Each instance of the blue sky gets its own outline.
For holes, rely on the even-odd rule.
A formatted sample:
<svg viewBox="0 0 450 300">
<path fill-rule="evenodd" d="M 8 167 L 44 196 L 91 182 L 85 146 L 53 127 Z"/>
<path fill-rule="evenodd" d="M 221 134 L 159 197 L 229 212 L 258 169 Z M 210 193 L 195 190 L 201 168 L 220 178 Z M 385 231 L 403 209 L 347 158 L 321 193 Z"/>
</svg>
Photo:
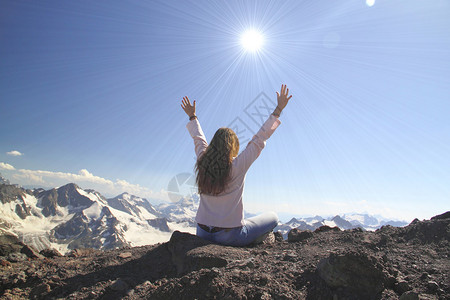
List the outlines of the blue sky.
<svg viewBox="0 0 450 300">
<path fill-rule="evenodd" d="M 284 82 L 294 96 L 280 118 L 282 122 L 247 175 L 244 202 L 247 210 L 255 212 L 269 210 L 301 215 L 334 214 L 349 212 L 365 212 L 403 219 L 428 218 L 449 209 L 450 187 L 450 2 L 445 0 L 427 1 L 412 0 L 404 1 L 378 0 L 371 6 L 364 1 L 318 1 L 1 1 L 0 9 L 0 172 L 11 181 L 24 185 L 56 186 L 75 181 L 84 188 L 93 188 L 111 197 L 125 191 L 152 199 L 167 199 L 168 182 L 179 173 L 193 173 L 194 159 L 193 143 L 185 127 L 188 120 L 180 106 L 183 95 L 196 100 L 199 119 L 209 141 L 220 126 L 244 128 L 240 137 L 242 150 L 262 121 L 253 114 L 258 108 L 264 115 L 263 105 L 275 107 L 277 91 Z M 251 27 L 264 35 L 264 46 L 257 52 L 246 52 L 240 41 L 241 35 Z"/>
</svg>

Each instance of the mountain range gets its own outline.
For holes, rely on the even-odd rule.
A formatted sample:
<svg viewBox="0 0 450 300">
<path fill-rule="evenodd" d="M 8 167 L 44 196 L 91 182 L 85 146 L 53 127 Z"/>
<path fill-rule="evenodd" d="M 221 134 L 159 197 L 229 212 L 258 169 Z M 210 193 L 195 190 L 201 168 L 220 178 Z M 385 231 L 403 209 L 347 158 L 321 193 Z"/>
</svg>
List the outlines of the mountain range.
<svg viewBox="0 0 450 300">
<path fill-rule="evenodd" d="M 188 198 L 182 198 L 177 202 L 153 205 L 146 199 L 125 193 L 119 195 L 113 198 L 106 198 L 98 192 L 89 189 L 85 190 L 73 183 L 47 190 L 41 189 L 24 189 L 0 177 L 0 234 L 5 233 L 17 235 L 20 241 L 39 250 L 53 248 L 63 253 L 76 248 L 92 248 L 105 250 L 119 248 L 154 244 L 168 241 L 173 231 L 178 230 L 195 234 L 195 216 L 199 201 L 199 195 L 195 193 Z M 296 228 L 303 230 L 314 230 L 324 225 L 332 227 L 336 226 L 344 230 L 358 227 L 372 231 L 384 225 L 401 226 L 407 225 L 406 222 L 380 220 L 367 214 L 349 214 L 325 219 L 319 216 L 304 218 L 293 218 L 285 224 L 279 224 L 276 228 L 286 239 L 289 229 Z"/>
<path fill-rule="evenodd" d="M 337 227 L 343 230 L 358 228 L 369 231 L 373 231 L 387 225 L 398 227 L 406 226 L 408 223 L 404 221 L 395 221 L 382 218 L 377 218 L 368 214 L 361 214 L 354 213 L 350 214 L 345 214 L 341 216 L 337 215 L 332 217 L 324 218 L 319 216 L 300 218 L 293 218 L 286 223 L 278 225 L 273 231 L 280 231 L 284 238 L 286 239 L 289 231 L 294 228 L 301 230 L 307 230 L 314 231 L 322 226 Z"/>
<path fill-rule="evenodd" d="M 39 250 L 50 248 L 56 249 L 63 253 L 76 248 L 113 249 L 128 246 L 138 246 L 166 242 L 174 230 L 180 230 L 195 233 L 193 219 L 197 208 L 195 198 L 187 199 L 181 199 L 179 203 L 161 204 L 155 207 L 145 199 L 125 193 L 109 199 L 94 190 L 85 190 L 73 183 L 49 190 L 37 189 L 31 190 L 12 185 L 4 180 L 0 185 L 0 233 L 7 232 L 17 235 L 21 241 Z"/>
</svg>

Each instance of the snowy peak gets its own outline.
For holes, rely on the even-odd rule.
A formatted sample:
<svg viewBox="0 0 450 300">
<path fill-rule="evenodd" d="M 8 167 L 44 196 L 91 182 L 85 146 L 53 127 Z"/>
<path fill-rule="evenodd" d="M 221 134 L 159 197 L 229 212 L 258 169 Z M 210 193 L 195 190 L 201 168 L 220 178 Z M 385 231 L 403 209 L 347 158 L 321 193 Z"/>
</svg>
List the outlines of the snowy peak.
<svg viewBox="0 0 450 300">
<path fill-rule="evenodd" d="M 406 226 L 408 223 L 404 221 L 394 220 L 387 219 L 380 216 L 374 216 L 367 214 L 363 214 L 353 213 L 351 214 L 343 214 L 343 218 L 348 221 L 355 226 L 359 226 L 364 228 L 368 230 L 375 230 L 385 225 L 391 225 L 397 227 Z"/>
<path fill-rule="evenodd" d="M 38 194 L 39 204 L 38 204 L 42 209 L 42 214 L 46 217 L 50 216 L 54 216 L 61 213 L 58 208 L 67 208 L 69 213 L 73 213 L 89 207 L 93 204 L 97 197 L 88 197 L 89 193 L 85 192 L 79 187 L 76 184 L 70 183 L 56 189 L 52 189 L 47 191 L 43 191 Z"/>
<path fill-rule="evenodd" d="M 337 215 L 331 219 L 332 223 L 333 221 L 337 226 L 338 227 L 345 230 L 355 228 L 355 226 L 350 222 L 344 219 L 338 215 Z"/>
<path fill-rule="evenodd" d="M 118 196 L 107 200 L 108 205 L 116 209 L 142 219 L 153 219 L 159 217 L 160 213 L 156 211 L 154 207 L 145 199 L 126 193 L 124 193 Z"/>
<path fill-rule="evenodd" d="M 6 183 L 2 183 L 1 185 L 0 183 L 0 202 L 4 204 L 16 201 L 18 199 L 22 199 L 25 194 L 24 190 L 15 185 L 11 185 Z"/>
<path fill-rule="evenodd" d="M 40 189 L 26 190 L 15 185 L 0 184 L 0 230 L 7 230 L 15 233 L 22 242 L 33 246 L 37 249 L 55 248 L 64 253 L 70 249 L 81 248 L 112 249 L 127 246 L 138 246 L 168 241 L 173 230 L 180 230 L 194 232 L 195 228 L 191 225 L 193 218 L 190 209 L 186 210 L 190 213 L 171 220 L 152 206 L 147 200 L 127 193 L 122 194 L 114 198 L 107 199 L 94 190 L 85 190 L 73 183 L 49 190 Z M 189 203 L 190 199 L 184 202 Z"/>
<path fill-rule="evenodd" d="M 158 211 L 160 211 L 168 220 L 181 223 L 182 222 L 186 222 L 191 225 L 195 225 L 195 217 L 197 210 L 199 202 L 199 198 L 198 194 L 194 194 L 189 198 L 181 198 L 178 202 L 170 203 L 164 203 L 157 206 Z"/>
<path fill-rule="evenodd" d="M 378 219 L 373 216 L 366 214 L 358 214 L 354 213 L 352 214 L 345 214 L 344 213 L 343 218 L 347 220 L 354 225 L 367 226 L 378 226 L 380 223 Z"/>
<path fill-rule="evenodd" d="M 394 221 L 378 220 L 377 217 L 366 214 L 345 214 L 341 216 L 338 215 L 325 219 L 320 216 L 300 218 L 293 218 L 287 223 L 278 225 L 275 229 L 280 231 L 286 239 L 287 234 L 291 229 L 296 228 L 303 231 L 305 230 L 309 230 L 313 231 L 322 226 L 338 227 L 343 230 L 358 228 L 358 227 L 363 229 L 372 231 L 377 229 L 384 225 L 390 225 L 398 227 L 407 225 L 407 223 L 402 221 Z"/>
</svg>

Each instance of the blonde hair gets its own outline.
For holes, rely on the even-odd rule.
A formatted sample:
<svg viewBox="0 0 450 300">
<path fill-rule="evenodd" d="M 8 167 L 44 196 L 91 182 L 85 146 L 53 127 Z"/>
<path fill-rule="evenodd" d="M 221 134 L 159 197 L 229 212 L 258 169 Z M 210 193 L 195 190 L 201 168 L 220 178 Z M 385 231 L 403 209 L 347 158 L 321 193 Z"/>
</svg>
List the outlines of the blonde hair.
<svg viewBox="0 0 450 300">
<path fill-rule="evenodd" d="M 224 191 L 227 185 L 231 175 L 231 165 L 233 158 L 239 153 L 239 141 L 235 133 L 232 129 L 223 127 L 218 129 L 204 153 L 198 158 L 195 165 L 196 179 L 199 194 L 217 195 Z"/>
</svg>

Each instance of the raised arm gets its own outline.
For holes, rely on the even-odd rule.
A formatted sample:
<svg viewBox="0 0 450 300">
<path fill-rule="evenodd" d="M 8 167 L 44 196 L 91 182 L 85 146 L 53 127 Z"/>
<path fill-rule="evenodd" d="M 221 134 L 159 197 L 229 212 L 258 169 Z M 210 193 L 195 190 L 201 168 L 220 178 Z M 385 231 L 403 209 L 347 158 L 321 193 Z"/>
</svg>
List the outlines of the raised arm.
<svg viewBox="0 0 450 300">
<path fill-rule="evenodd" d="M 198 117 L 195 115 L 196 110 L 196 103 L 195 99 L 192 106 L 189 99 L 187 96 L 183 97 L 183 98 L 181 106 L 185 112 L 189 117 L 189 120 L 191 120 Z"/>
<path fill-rule="evenodd" d="M 188 116 L 190 120 L 186 126 L 190 134 L 194 141 L 195 151 L 197 158 L 205 151 L 208 146 L 208 144 L 199 122 L 195 113 L 196 111 L 196 104 L 195 99 L 192 106 L 189 99 L 186 95 L 182 101 L 181 106 Z"/>
<path fill-rule="evenodd" d="M 292 97 L 292 95 L 289 95 L 289 89 L 285 86 L 287 85 L 283 85 L 282 84 L 280 93 L 276 92 L 277 96 L 278 105 L 277 106 L 272 114 L 277 117 L 279 117 L 282 111 L 286 106 L 288 102 Z"/>
<path fill-rule="evenodd" d="M 237 173 L 245 174 L 249 168 L 258 157 L 265 146 L 267 141 L 281 123 L 281 121 L 277 118 L 280 116 L 281 112 L 286 106 L 288 102 L 292 97 L 292 95 L 289 95 L 289 89 L 286 88 L 286 85 L 282 85 L 280 93 L 277 92 L 277 98 L 278 104 L 273 113 L 269 117 L 266 122 L 262 125 L 258 132 L 254 135 L 252 139 L 247 145 L 246 149 L 243 150 L 236 159 Z"/>
</svg>

